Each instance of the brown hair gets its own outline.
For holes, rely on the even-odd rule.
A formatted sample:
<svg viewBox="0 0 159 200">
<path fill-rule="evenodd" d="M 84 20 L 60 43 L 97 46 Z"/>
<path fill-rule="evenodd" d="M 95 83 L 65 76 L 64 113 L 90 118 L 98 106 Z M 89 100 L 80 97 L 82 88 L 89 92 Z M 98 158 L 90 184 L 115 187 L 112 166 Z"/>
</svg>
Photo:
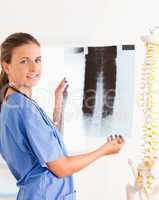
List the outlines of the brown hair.
<svg viewBox="0 0 159 200">
<path fill-rule="evenodd" d="M 20 33 L 14 33 L 7 37 L 1 45 L 0 50 L 1 48 L 0 59 L 0 63 L 5 62 L 9 64 L 11 61 L 12 57 L 12 53 L 14 49 L 14 48 L 19 47 L 26 44 L 33 43 L 34 43 L 40 47 L 40 43 L 31 35 L 27 33 L 23 33 L 19 32 Z M 6 73 L 3 68 L 2 63 L 1 65 L 2 69 L 1 67 L 0 80 L 0 109 L 3 100 L 4 94 L 5 96 L 7 86 L 9 82 L 8 77 Z"/>
</svg>

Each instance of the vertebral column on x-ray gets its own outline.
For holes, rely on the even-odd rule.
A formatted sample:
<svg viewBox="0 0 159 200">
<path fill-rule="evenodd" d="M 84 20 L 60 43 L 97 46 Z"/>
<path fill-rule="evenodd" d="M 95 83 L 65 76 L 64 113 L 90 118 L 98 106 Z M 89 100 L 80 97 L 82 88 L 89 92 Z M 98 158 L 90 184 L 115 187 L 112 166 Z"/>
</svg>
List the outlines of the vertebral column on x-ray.
<svg viewBox="0 0 159 200">
<path fill-rule="evenodd" d="M 113 114 L 113 107 L 115 95 L 116 85 L 116 65 L 117 47 L 115 46 L 111 46 L 107 47 L 89 47 L 88 50 L 88 54 L 86 54 L 85 58 L 85 73 L 84 90 L 83 105 L 82 107 L 83 113 L 89 116 L 92 116 L 94 111 L 95 104 L 96 98 L 97 80 L 99 75 L 102 74 L 103 84 L 103 99 L 102 114 L 102 118 L 104 118 L 109 115 Z"/>
</svg>

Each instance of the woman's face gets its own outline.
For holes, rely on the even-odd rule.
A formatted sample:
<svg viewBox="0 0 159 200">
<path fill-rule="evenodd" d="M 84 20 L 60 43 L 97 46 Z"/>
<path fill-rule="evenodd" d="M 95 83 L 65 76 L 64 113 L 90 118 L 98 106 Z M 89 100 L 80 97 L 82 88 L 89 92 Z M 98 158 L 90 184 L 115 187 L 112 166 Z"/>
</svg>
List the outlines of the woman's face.
<svg viewBox="0 0 159 200">
<path fill-rule="evenodd" d="M 41 54 L 40 47 L 37 45 L 33 43 L 29 43 L 16 48 L 13 50 L 12 55 L 11 63 L 10 64 L 4 63 L 3 66 L 5 71 L 8 75 L 9 82 L 10 82 L 18 86 L 24 86 L 31 87 L 36 86 L 38 82 L 40 79 L 42 67 L 41 66 Z"/>
</svg>

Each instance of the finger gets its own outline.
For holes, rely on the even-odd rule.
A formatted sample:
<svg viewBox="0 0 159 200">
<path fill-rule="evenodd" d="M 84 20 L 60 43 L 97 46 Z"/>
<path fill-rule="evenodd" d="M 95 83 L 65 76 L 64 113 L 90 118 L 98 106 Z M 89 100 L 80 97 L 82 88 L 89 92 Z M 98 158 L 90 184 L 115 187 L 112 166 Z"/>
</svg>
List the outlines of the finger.
<svg viewBox="0 0 159 200">
<path fill-rule="evenodd" d="M 60 82 L 60 83 L 64 83 L 66 80 L 66 78 L 63 78 Z"/>
<path fill-rule="evenodd" d="M 65 86 L 65 88 L 69 86 L 68 82 L 65 82 L 64 88 Z"/>
<path fill-rule="evenodd" d="M 122 140 L 120 136 L 118 134 L 117 137 L 117 142 L 120 143 L 121 143 Z"/>
<path fill-rule="evenodd" d="M 67 80 L 65 76 L 60 82 L 60 84 L 68 83 L 67 82 Z"/>
<path fill-rule="evenodd" d="M 115 135 L 115 139 L 118 139 L 118 135 L 116 133 Z"/>
<path fill-rule="evenodd" d="M 66 96 L 68 95 L 68 86 L 70 85 L 66 85 L 64 89 L 63 90 L 63 95 Z"/>
<path fill-rule="evenodd" d="M 124 138 L 122 137 L 124 136 L 119 135 L 120 140 L 123 142 L 125 142 Z"/>
<path fill-rule="evenodd" d="M 63 87 L 65 83 L 63 79 L 62 79 L 58 85 L 57 89 L 63 88 Z"/>
<path fill-rule="evenodd" d="M 61 81 L 61 85 L 63 85 L 67 84 L 67 80 L 65 78 Z"/>
<path fill-rule="evenodd" d="M 116 137 L 113 141 L 114 144 L 118 145 L 119 143 L 118 137 L 117 139 Z"/>
<path fill-rule="evenodd" d="M 125 141 L 123 139 L 119 139 L 118 142 L 119 144 L 124 145 Z"/>
<path fill-rule="evenodd" d="M 63 89 L 64 93 L 65 91 L 66 93 L 69 86 L 68 82 L 67 84 L 64 85 Z"/>
<path fill-rule="evenodd" d="M 65 77 L 60 84 L 60 88 L 64 91 L 67 89 L 69 85 L 68 86 L 68 82 Z"/>
<path fill-rule="evenodd" d="M 120 144 L 122 144 L 123 143 L 121 139 L 118 139 L 117 143 Z"/>
<path fill-rule="evenodd" d="M 111 141 L 114 139 L 112 135 L 110 137 Z"/>
<path fill-rule="evenodd" d="M 110 135 L 107 139 L 107 141 L 108 143 L 112 141 L 111 140 Z"/>
<path fill-rule="evenodd" d="M 119 134 L 119 138 L 122 139 L 123 139 L 123 136 Z"/>
<path fill-rule="evenodd" d="M 66 84 L 67 82 L 67 80 L 64 76 L 64 79 L 63 79 Z"/>
</svg>

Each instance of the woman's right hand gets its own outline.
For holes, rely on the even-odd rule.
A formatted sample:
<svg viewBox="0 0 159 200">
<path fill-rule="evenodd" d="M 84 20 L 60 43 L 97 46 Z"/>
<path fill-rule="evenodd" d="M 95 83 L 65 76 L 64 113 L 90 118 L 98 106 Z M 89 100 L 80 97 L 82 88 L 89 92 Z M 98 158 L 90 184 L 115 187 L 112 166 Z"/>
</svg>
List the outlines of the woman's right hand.
<svg viewBox="0 0 159 200">
<path fill-rule="evenodd" d="M 66 78 L 63 78 L 60 82 L 55 90 L 55 101 L 61 100 L 63 97 L 63 95 L 66 95 L 68 86 L 69 86 L 67 81 Z"/>
<path fill-rule="evenodd" d="M 108 137 L 106 144 L 96 150 L 95 150 L 91 152 L 79 155 L 71 156 L 62 156 L 57 160 L 49 162 L 48 165 L 49 170 L 55 174 L 60 177 L 69 176 L 81 170 L 86 167 L 92 163 L 96 160 L 106 155 L 108 155 L 118 153 L 124 144 L 124 139 L 119 134 L 118 136 L 117 135 L 113 137 L 113 136 Z"/>
<path fill-rule="evenodd" d="M 112 135 L 107 138 L 107 142 L 102 146 L 103 151 L 103 155 L 110 155 L 114 154 L 119 153 L 119 152 L 125 143 L 125 142 L 122 136 L 120 135 L 116 135 L 113 137 Z"/>
</svg>

